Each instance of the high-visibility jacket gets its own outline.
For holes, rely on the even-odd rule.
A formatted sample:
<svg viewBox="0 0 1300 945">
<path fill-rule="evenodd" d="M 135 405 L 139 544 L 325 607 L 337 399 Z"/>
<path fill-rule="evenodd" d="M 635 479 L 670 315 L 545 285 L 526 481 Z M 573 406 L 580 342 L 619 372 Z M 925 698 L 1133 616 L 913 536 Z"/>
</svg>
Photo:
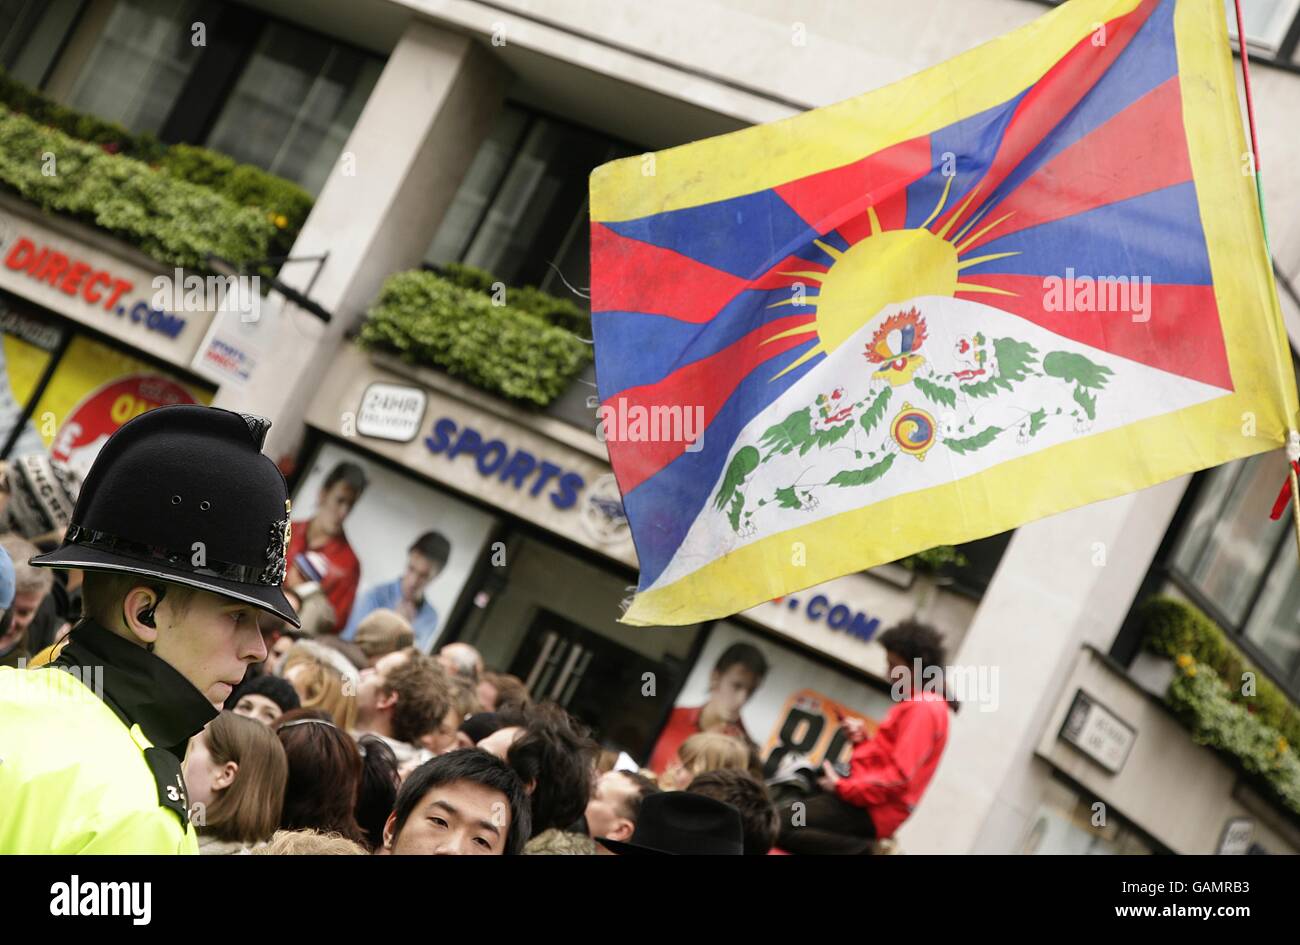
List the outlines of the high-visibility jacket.
<svg viewBox="0 0 1300 945">
<path fill-rule="evenodd" d="M 217 713 L 200 692 L 163 661 L 93 623 L 83 622 L 73 631 L 71 643 L 52 666 L 33 670 L 0 668 L 0 853 L 198 853 L 197 836 L 188 816 L 188 799 L 177 753 L 183 756 L 185 742 Z M 158 738 L 176 738 L 168 748 L 153 744 L 146 730 Z"/>
</svg>

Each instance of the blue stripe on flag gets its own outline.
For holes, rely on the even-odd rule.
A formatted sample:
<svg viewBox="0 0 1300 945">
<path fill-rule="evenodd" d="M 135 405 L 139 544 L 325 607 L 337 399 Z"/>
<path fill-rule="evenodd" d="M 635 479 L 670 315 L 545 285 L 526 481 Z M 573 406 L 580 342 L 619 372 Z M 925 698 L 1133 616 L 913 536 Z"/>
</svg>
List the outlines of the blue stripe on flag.
<svg viewBox="0 0 1300 945">
<path fill-rule="evenodd" d="M 1154 284 L 1204 285 L 1212 282 L 1194 182 L 1189 181 L 1013 233 L 968 251 L 974 256 L 1017 251 L 1019 255 L 993 260 L 961 270 L 961 277 L 983 274 L 1064 275 L 1068 266 L 1079 276 L 1148 276 Z"/>
<path fill-rule="evenodd" d="M 640 588 L 644 589 L 654 582 L 670 561 L 702 508 L 712 500 L 714 486 L 742 429 L 774 400 L 825 359 L 819 355 L 776 380 L 771 378 L 816 343 L 815 339 L 758 366 L 742 381 L 703 433 L 704 448 L 696 453 L 685 453 L 624 496 L 624 503 L 632 529 L 640 567 Z"/>
</svg>

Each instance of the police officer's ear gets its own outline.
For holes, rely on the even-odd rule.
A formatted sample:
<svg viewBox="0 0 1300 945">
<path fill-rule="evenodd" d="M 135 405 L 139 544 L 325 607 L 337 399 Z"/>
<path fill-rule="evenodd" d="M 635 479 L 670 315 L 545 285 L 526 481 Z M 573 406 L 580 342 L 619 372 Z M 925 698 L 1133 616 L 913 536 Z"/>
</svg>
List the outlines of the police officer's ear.
<svg viewBox="0 0 1300 945">
<path fill-rule="evenodd" d="M 156 610 L 162 599 L 162 595 L 147 586 L 135 586 L 128 591 L 123 600 L 122 618 L 125 628 L 151 651 L 158 638 L 157 619 Z"/>
</svg>

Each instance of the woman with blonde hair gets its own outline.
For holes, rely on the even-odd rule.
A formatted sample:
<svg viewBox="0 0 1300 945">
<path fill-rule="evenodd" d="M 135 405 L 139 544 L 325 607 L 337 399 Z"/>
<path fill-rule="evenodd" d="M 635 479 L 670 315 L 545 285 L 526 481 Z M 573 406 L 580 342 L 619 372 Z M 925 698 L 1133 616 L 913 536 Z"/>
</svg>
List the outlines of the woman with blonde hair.
<svg viewBox="0 0 1300 945">
<path fill-rule="evenodd" d="M 243 852 L 269 840 L 279 827 L 288 773 L 286 754 L 278 738 L 264 724 L 230 712 L 223 712 L 191 740 L 183 769 L 201 854 L 227 854 Z"/>
<path fill-rule="evenodd" d="M 660 787 L 666 790 L 685 790 L 696 776 L 706 771 L 727 770 L 749 770 L 749 750 L 747 745 L 737 738 L 717 732 L 701 732 L 691 736 L 682 743 L 675 758 L 669 763 L 659 781 Z"/>
<path fill-rule="evenodd" d="M 355 727 L 359 673 L 341 654 L 312 641 L 302 640 L 295 643 L 286 655 L 281 674 L 297 690 L 302 708 L 321 709 L 329 713 L 334 723 L 347 732 Z"/>
</svg>

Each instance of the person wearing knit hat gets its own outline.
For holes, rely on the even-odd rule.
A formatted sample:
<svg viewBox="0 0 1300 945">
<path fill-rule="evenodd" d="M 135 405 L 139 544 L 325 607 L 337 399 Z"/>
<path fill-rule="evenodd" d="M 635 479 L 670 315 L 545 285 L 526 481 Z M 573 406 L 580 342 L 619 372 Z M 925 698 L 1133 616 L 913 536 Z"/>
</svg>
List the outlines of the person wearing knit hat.
<svg viewBox="0 0 1300 945">
<path fill-rule="evenodd" d="M 246 716 L 264 724 L 270 726 L 285 712 L 300 708 L 300 699 L 297 692 L 289 681 L 277 676 L 267 674 L 248 679 L 235 690 L 226 704 L 235 714 Z"/>
</svg>

